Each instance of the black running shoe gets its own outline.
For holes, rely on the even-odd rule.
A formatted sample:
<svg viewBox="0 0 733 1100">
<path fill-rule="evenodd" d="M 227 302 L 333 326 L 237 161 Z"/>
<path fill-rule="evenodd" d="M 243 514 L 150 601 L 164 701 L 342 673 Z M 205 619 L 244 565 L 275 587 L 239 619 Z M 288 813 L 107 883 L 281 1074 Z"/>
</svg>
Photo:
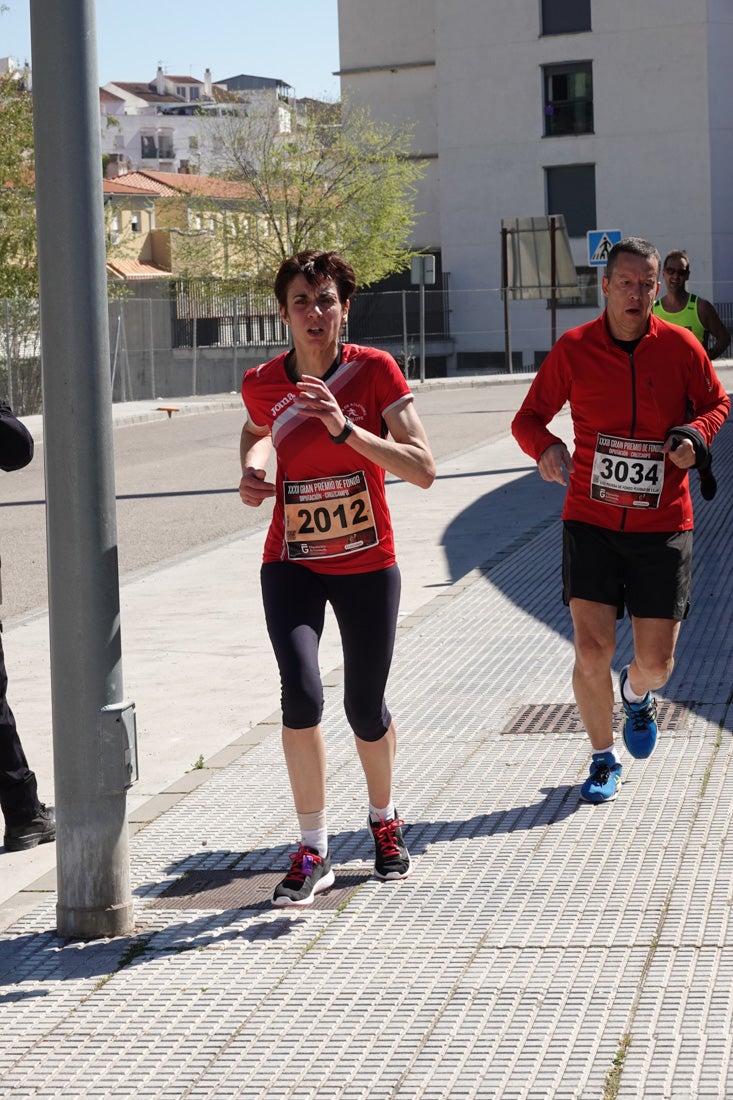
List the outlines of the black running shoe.
<svg viewBox="0 0 733 1100">
<path fill-rule="evenodd" d="M 369 817 L 369 827 L 373 836 L 375 845 L 375 862 L 374 873 L 375 877 L 383 881 L 407 878 L 411 871 L 411 859 L 402 835 L 402 826 L 406 823 L 396 815 L 392 820 L 374 823 Z"/>
<path fill-rule="evenodd" d="M 32 819 L 20 825 L 6 826 L 4 838 L 4 846 L 7 851 L 18 851 L 30 849 L 42 843 L 56 841 L 56 825 L 54 809 L 41 804 Z"/>
<path fill-rule="evenodd" d="M 275 888 L 272 904 L 277 907 L 304 907 L 312 904 L 315 895 L 331 887 L 335 881 L 335 876 L 331 866 L 330 854 L 322 858 L 315 849 L 299 845 L 298 851 L 289 856 L 291 863 L 291 869 L 281 883 Z"/>
</svg>

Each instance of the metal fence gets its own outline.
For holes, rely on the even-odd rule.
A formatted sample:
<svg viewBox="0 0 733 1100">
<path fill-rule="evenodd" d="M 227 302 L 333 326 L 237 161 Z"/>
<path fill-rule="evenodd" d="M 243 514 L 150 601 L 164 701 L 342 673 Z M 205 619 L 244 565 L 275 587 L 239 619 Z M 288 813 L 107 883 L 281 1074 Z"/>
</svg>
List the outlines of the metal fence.
<svg viewBox="0 0 733 1100">
<path fill-rule="evenodd" d="M 236 294 L 221 293 L 215 281 L 203 280 L 195 284 L 181 282 L 175 285 L 173 304 L 173 344 L 174 348 L 213 347 L 258 347 L 289 342 L 287 327 L 281 318 L 277 299 L 271 294 L 251 292 Z M 347 330 L 349 339 L 355 342 L 370 343 L 389 342 L 403 344 L 420 337 L 420 291 L 415 288 L 392 291 L 360 291 L 351 302 Z M 449 317 L 447 277 L 442 288 L 423 292 L 425 337 L 442 340 L 449 338 Z"/>
<path fill-rule="evenodd" d="M 254 292 L 222 293 L 214 281 L 202 281 L 195 284 L 181 282 L 176 284 L 172 306 L 172 344 L 173 348 L 216 347 L 246 347 L 269 346 L 288 343 L 287 327 L 282 321 L 277 300 L 274 295 Z"/>
</svg>

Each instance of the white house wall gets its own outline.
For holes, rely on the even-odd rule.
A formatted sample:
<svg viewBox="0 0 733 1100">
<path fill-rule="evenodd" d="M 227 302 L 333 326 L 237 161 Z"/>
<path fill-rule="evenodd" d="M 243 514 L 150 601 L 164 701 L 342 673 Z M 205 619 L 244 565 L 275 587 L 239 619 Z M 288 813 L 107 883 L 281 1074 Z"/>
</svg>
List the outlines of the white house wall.
<svg viewBox="0 0 733 1100">
<path fill-rule="evenodd" d="M 716 273 L 715 294 L 720 301 L 733 301 L 733 145 L 733 29 L 732 0 L 709 0 L 709 20 L 707 28 L 707 44 L 710 86 L 709 95 L 709 133 L 711 168 L 712 271 Z"/>
<path fill-rule="evenodd" d="M 355 105 L 367 107 L 375 118 L 396 126 L 408 120 L 413 124 L 413 149 L 416 155 L 425 157 L 425 177 L 418 183 L 416 207 L 419 213 L 413 236 L 423 249 L 440 247 L 440 185 L 439 181 L 434 22 L 432 15 L 434 0 L 400 0 L 399 4 L 385 0 L 370 0 L 368 18 L 363 5 L 353 4 L 339 5 L 340 69 L 347 74 L 342 79 L 343 96 Z M 388 34 L 375 36 L 374 27 L 388 27 Z"/>
<path fill-rule="evenodd" d="M 208 121 L 195 116 L 170 116 L 150 114 L 140 115 L 115 115 L 113 124 L 109 125 L 102 115 L 101 140 L 102 154 L 114 154 L 124 156 L 130 162 L 123 170 L 178 171 L 181 161 L 188 161 L 205 175 L 208 170 L 205 154 L 205 143 L 201 135 Z M 172 133 L 174 158 L 162 166 L 157 158 L 143 158 L 141 154 L 141 135 L 157 131 Z M 192 136 L 198 143 L 198 149 L 191 149 L 189 143 Z"/>
<path fill-rule="evenodd" d="M 503 349 L 503 307 L 501 301 L 501 219 L 546 213 L 545 168 L 557 165 L 595 164 L 597 226 L 651 238 L 662 253 L 675 246 L 688 249 L 694 271 L 694 289 L 716 301 L 733 301 L 733 215 L 729 196 L 733 165 L 730 107 L 733 97 L 733 2 L 724 0 L 591 0 L 591 33 L 539 36 L 540 0 L 378 0 L 339 0 L 342 90 L 368 104 L 377 118 L 413 118 L 423 149 L 436 148 L 438 156 L 419 195 L 425 213 L 413 232 L 415 246 L 439 245 L 452 288 L 452 330 L 461 352 Z M 593 65 L 594 134 L 544 137 L 542 65 L 587 60 Z M 549 346 L 550 322 L 545 303 L 512 303 L 513 346 L 528 358 Z M 558 331 L 592 318 L 598 307 L 557 311 Z M 570 241 L 576 265 L 588 263 L 585 236 Z M 435 69 L 410 69 L 410 63 L 429 60 L 432 48 Z M 392 65 L 394 74 L 378 69 Z"/>
</svg>

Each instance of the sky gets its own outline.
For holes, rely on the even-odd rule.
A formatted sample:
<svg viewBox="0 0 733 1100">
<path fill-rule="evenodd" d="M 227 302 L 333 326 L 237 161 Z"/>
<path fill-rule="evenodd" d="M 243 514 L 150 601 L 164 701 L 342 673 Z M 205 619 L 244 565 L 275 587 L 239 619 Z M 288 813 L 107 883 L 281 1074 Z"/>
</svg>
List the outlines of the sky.
<svg viewBox="0 0 733 1100">
<path fill-rule="evenodd" d="M 115 81 L 153 81 L 159 63 L 169 75 L 189 75 L 202 79 L 208 66 L 215 82 L 240 74 L 273 77 L 292 85 L 297 96 L 333 99 L 339 96 L 339 79 L 332 75 L 339 67 L 337 0 L 209 0 L 110 0 L 96 0 L 98 79 L 100 85 Z M 31 62 L 30 0 L 1 0 L 0 5 L 0 57 L 12 57 L 17 63 Z"/>
</svg>

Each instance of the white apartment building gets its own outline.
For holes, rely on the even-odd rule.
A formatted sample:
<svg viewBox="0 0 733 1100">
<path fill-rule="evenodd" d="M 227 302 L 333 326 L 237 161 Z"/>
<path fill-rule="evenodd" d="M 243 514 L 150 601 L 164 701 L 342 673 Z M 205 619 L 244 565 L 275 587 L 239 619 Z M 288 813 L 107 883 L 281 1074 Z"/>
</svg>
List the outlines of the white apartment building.
<svg viewBox="0 0 733 1100">
<path fill-rule="evenodd" d="M 126 81 L 109 82 L 100 88 L 101 150 L 108 159 L 107 175 L 112 176 L 135 170 L 207 174 L 216 168 L 216 119 L 222 111 L 253 111 L 277 115 L 280 132 L 288 134 L 295 102 L 292 87 L 275 78 L 240 76 L 214 83 L 209 68 L 202 79 L 167 74 L 159 66 L 155 78 L 150 83 Z"/>
<path fill-rule="evenodd" d="M 602 269 L 589 264 L 587 232 L 607 229 L 651 239 L 663 254 L 674 247 L 688 250 L 692 272 L 690 289 L 717 303 L 733 303 L 733 0 L 464 0 L 339 0 L 340 75 L 343 95 L 370 108 L 375 117 L 392 122 L 409 119 L 415 123 L 415 151 L 427 159 L 428 169 L 419 193 L 414 246 L 438 251 L 451 283 L 451 325 L 460 367 L 475 368 L 504 347 L 504 322 L 501 295 L 501 219 L 563 213 L 585 304 L 557 310 L 558 333 L 595 316 L 602 301 L 598 287 Z M 512 344 L 527 364 L 549 347 L 550 327 L 546 302 L 515 302 L 510 306 Z"/>
</svg>

